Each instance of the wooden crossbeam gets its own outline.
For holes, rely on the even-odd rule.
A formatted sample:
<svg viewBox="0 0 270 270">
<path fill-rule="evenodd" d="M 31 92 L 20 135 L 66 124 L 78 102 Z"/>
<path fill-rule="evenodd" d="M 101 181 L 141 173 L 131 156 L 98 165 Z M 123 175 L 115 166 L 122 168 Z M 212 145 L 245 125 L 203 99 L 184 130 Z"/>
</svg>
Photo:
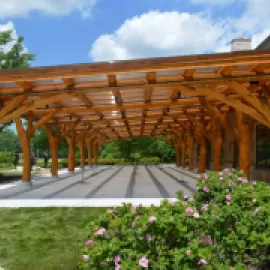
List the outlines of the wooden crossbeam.
<svg viewBox="0 0 270 270">
<path fill-rule="evenodd" d="M 35 87 L 33 83 L 30 81 L 20 81 L 16 82 L 16 84 L 23 88 L 25 91 L 26 92 L 30 91 Z"/>
<path fill-rule="evenodd" d="M 19 117 L 23 114 L 27 112 L 32 111 L 37 108 L 42 107 L 55 101 L 59 99 L 64 98 L 68 96 L 67 94 L 60 94 L 47 98 L 41 99 L 30 103 L 30 105 L 24 105 L 20 107 L 16 110 L 8 114 L 0 120 L 0 123 L 6 123 L 15 119 Z"/>
<path fill-rule="evenodd" d="M 266 126 L 270 126 L 270 123 L 260 114 L 253 108 L 244 104 L 241 102 L 229 96 L 225 96 L 225 95 L 217 91 L 213 91 L 209 90 L 208 94 L 208 98 L 211 97 L 213 97 L 222 102 L 230 106 L 235 109 L 240 111 L 248 115 L 249 115 L 256 120 Z M 198 90 L 194 91 L 197 92 L 197 91 Z"/>
<path fill-rule="evenodd" d="M 31 130 L 30 136 L 34 135 L 35 132 L 41 127 L 45 125 L 48 121 L 52 119 L 52 118 L 57 112 L 57 110 L 54 110 L 56 111 L 50 113 L 47 115 L 46 115 L 43 117 L 34 125 L 33 126 Z"/>
<path fill-rule="evenodd" d="M 2 108 L 1 107 L 0 114 L 0 120 L 9 113 L 14 110 L 18 108 L 27 98 L 27 94 L 21 94 L 23 95 L 19 95 L 13 98 L 7 105 Z"/>
<path fill-rule="evenodd" d="M 233 71 L 236 69 L 236 66 L 224 66 L 226 67 L 221 67 L 217 72 L 217 73 L 222 75 L 225 76 L 232 76 Z"/>
<path fill-rule="evenodd" d="M 193 75 L 194 75 L 196 71 L 197 70 L 193 68 L 191 69 L 186 69 L 183 74 L 183 77 L 188 80 L 193 80 Z"/>
<path fill-rule="evenodd" d="M 62 135 L 61 133 L 61 137 L 64 138 L 66 138 L 69 134 L 71 132 L 74 130 L 75 130 L 76 127 L 79 123 L 81 119 L 79 117 L 67 130 L 66 129 Z"/>
<path fill-rule="evenodd" d="M 263 103 L 257 98 L 251 95 L 251 94 L 246 87 L 239 83 L 235 81 L 232 81 L 228 82 L 228 86 L 229 86 L 237 93 L 250 105 L 256 109 L 269 123 L 270 126 L 270 110 L 267 106 L 267 105 Z"/>
<path fill-rule="evenodd" d="M 206 108 L 207 108 L 210 113 L 211 113 L 212 117 L 214 117 L 218 118 L 222 126 L 230 132 L 236 140 L 239 140 L 240 135 L 237 129 L 231 126 L 227 118 L 227 114 L 222 114 L 219 109 L 212 105 L 208 103 L 205 99 L 206 98 L 202 98 L 202 105 Z"/>
<path fill-rule="evenodd" d="M 205 137 L 210 140 L 211 140 L 211 137 L 204 126 L 194 117 L 190 115 L 186 112 L 185 115 L 186 113 L 187 118 L 195 124 L 195 126 L 197 126 Z"/>
</svg>

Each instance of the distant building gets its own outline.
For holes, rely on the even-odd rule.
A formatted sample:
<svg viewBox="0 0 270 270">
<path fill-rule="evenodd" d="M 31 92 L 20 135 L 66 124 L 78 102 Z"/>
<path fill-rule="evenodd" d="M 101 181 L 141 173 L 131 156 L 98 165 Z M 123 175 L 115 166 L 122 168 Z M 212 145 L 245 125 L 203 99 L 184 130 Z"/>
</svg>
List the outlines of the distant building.
<svg viewBox="0 0 270 270">
<path fill-rule="evenodd" d="M 257 46 L 255 50 L 270 50 L 270 34 L 262 43 Z"/>
</svg>

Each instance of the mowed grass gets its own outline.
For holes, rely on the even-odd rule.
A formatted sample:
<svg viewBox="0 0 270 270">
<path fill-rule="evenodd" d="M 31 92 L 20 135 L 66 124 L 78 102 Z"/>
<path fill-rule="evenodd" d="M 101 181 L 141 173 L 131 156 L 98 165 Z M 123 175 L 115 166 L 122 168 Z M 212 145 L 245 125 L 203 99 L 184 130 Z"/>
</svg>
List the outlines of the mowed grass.
<svg viewBox="0 0 270 270">
<path fill-rule="evenodd" d="M 105 212 L 105 208 L 16 208 L 0 208 L 0 267 L 12 270 L 26 270 L 72 269 L 76 269 L 77 260 L 81 257 L 80 251 L 87 237 L 87 226 L 101 214 Z"/>
</svg>

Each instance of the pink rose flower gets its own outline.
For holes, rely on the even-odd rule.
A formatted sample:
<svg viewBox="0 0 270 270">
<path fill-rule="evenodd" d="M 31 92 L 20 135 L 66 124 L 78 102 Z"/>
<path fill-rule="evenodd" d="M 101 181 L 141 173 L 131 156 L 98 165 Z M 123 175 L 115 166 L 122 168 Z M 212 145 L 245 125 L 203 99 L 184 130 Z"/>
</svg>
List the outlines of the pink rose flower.
<svg viewBox="0 0 270 270">
<path fill-rule="evenodd" d="M 202 180 L 203 185 L 205 182 L 205 180 Z"/>
<path fill-rule="evenodd" d="M 151 223 L 152 223 L 156 221 L 156 217 L 152 216 L 147 220 Z"/>
<path fill-rule="evenodd" d="M 188 214 L 192 214 L 193 212 L 193 211 L 192 207 L 188 207 L 187 209 L 186 207 L 185 213 Z"/>
<path fill-rule="evenodd" d="M 140 205 L 136 205 L 138 206 L 134 206 L 133 208 L 136 212 L 137 211 L 140 209 Z"/>
<path fill-rule="evenodd" d="M 182 203 L 183 205 L 187 205 L 187 201 L 183 201 Z"/>
<path fill-rule="evenodd" d="M 100 230 L 95 233 L 98 235 L 103 235 L 106 231 L 106 229 L 105 228 L 101 228 Z"/>
<path fill-rule="evenodd" d="M 226 168 L 222 171 L 227 172 L 229 172 L 229 170 L 230 169 Z"/>
<path fill-rule="evenodd" d="M 119 255 L 118 255 L 114 257 L 114 262 L 116 266 L 118 265 L 121 259 Z"/>
<path fill-rule="evenodd" d="M 208 178 L 207 174 L 204 174 L 204 178 L 207 179 L 208 179 Z"/>
<path fill-rule="evenodd" d="M 208 207 L 209 205 L 208 204 L 204 204 L 202 207 L 202 209 L 205 213 L 206 212 L 209 210 Z"/>
<path fill-rule="evenodd" d="M 198 263 L 200 265 L 205 265 L 207 263 L 205 259 L 200 259 Z"/>
<path fill-rule="evenodd" d="M 83 255 L 83 260 L 84 262 L 88 262 L 89 260 L 89 256 L 87 255 Z"/>
<path fill-rule="evenodd" d="M 199 219 L 200 216 L 198 212 L 195 212 L 193 215 L 193 216 L 195 219 Z"/>
<path fill-rule="evenodd" d="M 169 204 L 173 206 L 175 205 L 175 201 L 170 201 Z"/>
<path fill-rule="evenodd" d="M 121 270 L 121 266 L 120 265 L 116 265 L 115 270 Z"/>
<path fill-rule="evenodd" d="M 226 200 L 230 201 L 231 199 L 231 195 L 227 194 L 226 196 Z"/>
<path fill-rule="evenodd" d="M 145 238 L 147 241 L 151 241 L 151 235 L 150 234 L 146 234 Z"/>
<path fill-rule="evenodd" d="M 218 178 L 222 181 L 224 178 L 225 177 L 221 176 Z"/>
<path fill-rule="evenodd" d="M 242 182 L 243 178 L 242 177 L 238 177 L 238 181 L 241 182 Z"/>
<path fill-rule="evenodd" d="M 223 172 L 222 171 L 218 173 L 220 176 L 223 176 Z"/>
<path fill-rule="evenodd" d="M 228 183 L 229 186 L 231 186 L 235 183 L 231 180 L 229 180 Z"/>
<path fill-rule="evenodd" d="M 86 240 L 85 246 L 91 246 L 93 244 L 93 240 L 88 240 L 87 242 Z"/>
<path fill-rule="evenodd" d="M 209 188 L 206 186 L 204 186 L 203 189 L 204 192 L 208 193 L 209 192 Z"/>
<path fill-rule="evenodd" d="M 143 267 L 144 268 L 148 268 L 148 261 L 146 257 L 142 257 L 139 261 L 139 265 Z"/>
</svg>

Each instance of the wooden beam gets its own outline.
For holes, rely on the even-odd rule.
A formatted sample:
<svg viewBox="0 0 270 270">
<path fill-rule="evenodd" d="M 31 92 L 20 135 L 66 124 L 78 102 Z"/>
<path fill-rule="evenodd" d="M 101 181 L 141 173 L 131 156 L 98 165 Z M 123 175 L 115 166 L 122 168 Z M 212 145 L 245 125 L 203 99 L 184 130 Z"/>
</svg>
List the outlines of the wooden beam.
<svg viewBox="0 0 270 270">
<path fill-rule="evenodd" d="M 229 96 L 224 96 L 226 95 L 219 93 L 221 92 L 215 91 L 216 92 L 209 91 L 209 96 L 214 97 L 219 100 L 239 111 L 251 116 L 253 118 L 264 125 L 269 126 L 270 128 L 270 123 L 260 114 L 254 109 L 246 105 L 239 101 L 234 99 Z"/>
<path fill-rule="evenodd" d="M 76 127 L 79 123 L 81 119 L 79 117 L 66 131 L 65 130 L 63 134 L 61 134 L 61 138 L 65 138 L 69 133 L 74 131 Z"/>
<path fill-rule="evenodd" d="M 5 70 L 0 72 L 0 82 L 7 82 L 41 80 L 63 78 L 73 78 L 94 75 L 92 76 L 122 73 L 135 72 L 151 72 L 170 69 L 174 70 L 212 67 L 238 65 L 258 64 L 269 63 L 269 53 L 264 51 L 249 51 L 247 52 L 238 52 L 208 55 L 210 54 L 201 55 L 174 57 L 149 59 L 145 60 L 146 59 L 127 61 L 122 61 L 111 63 L 95 63 L 57 67 L 51 67 L 35 68 L 16 70 Z"/>
<path fill-rule="evenodd" d="M 194 73 L 195 75 L 196 69 L 192 68 L 193 69 L 185 69 L 183 75 L 184 78 L 190 80 L 194 79 L 193 78 Z"/>
<path fill-rule="evenodd" d="M 9 113 L 21 105 L 27 98 L 27 94 L 21 94 L 23 95 L 19 95 L 13 98 L 5 107 L 1 108 L 0 113 L 0 120 Z"/>
<path fill-rule="evenodd" d="M 228 85 L 236 92 L 249 104 L 257 110 L 269 123 L 270 126 L 270 110 L 267 106 L 267 105 L 262 103 L 260 100 L 253 96 L 251 94 L 246 87 L 239 83 L 235 81 L 232 81 L 228 82 Z"/>
<path fill-rule="evenodd" d="M 57 110 L 54 111 L 56 112 L 52 112 L 42 118 L 34 125 L 33 126 L 32 130 L 31 131 L 30 136 L 34 135 L 34 133 L 41 127 L 45 125 L 43 124 L 45 124 L 50 120 L 51 120 L 53 116 L 57 113 Z"/>
<path fill-rule="evenodd" d="M 204 126 L 194 117 L 190 115 L 187 113 L 185 113 L 188 119 L 196 125 L 200 130 L 202 134 L 203 135 L 209 140 L 211 140 L 211 137 Z"/>
<path fill-rule="evenodd" d="M 6 123 L 15 119 L 19 117 L 23 114 L 27 112 L 32 111 L 37 108 L 43 107 L 46 105 L 48 105 L 55 101 L 69 96 L 66 94 L 60 94 L 47 98 L 42 99 L 32 102 L 28 105 L 24 105 L 20 107 L 16 110 L 15 111 L 8 114 L 0 120 L 0 123 Z"/>
<path fill-rule="evenodd" d="M 218 109 L 205 100 L 205 98 L 202 98 L 201 101 L 202 105 L 211 113 L 212 117 L 214 117 L 218 118 L 223 127 L 229 131 L 233 136 L 234 138 L 238 140 L 239 138 L 239 133 L 237 129 L 231 126 L 227 118 L 227 114 L 222 114 L 219 109 Z"/>
</svg>

